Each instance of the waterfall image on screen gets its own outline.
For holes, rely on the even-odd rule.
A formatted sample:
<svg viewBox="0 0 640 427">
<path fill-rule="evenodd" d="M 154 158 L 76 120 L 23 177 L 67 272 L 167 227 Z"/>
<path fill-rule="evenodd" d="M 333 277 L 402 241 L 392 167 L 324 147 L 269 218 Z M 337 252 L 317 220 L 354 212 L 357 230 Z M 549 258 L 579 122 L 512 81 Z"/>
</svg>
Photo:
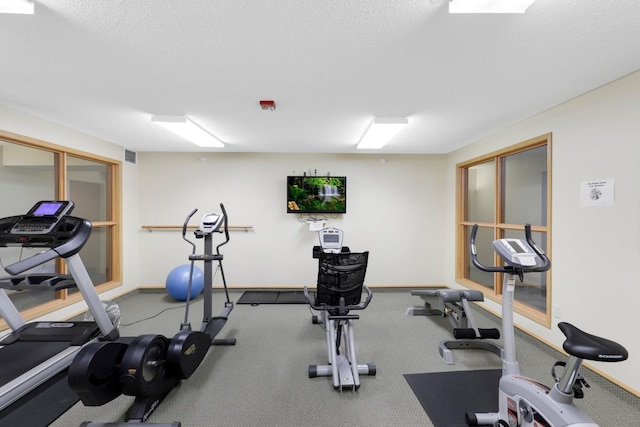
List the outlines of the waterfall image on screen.
<svg viewBox="0 0 640 427">
<path fill-rule="evenodd" d="M 346 177 L 292 176 L 287 177 L 287 213 L 346 213 Z"/>
</svg>

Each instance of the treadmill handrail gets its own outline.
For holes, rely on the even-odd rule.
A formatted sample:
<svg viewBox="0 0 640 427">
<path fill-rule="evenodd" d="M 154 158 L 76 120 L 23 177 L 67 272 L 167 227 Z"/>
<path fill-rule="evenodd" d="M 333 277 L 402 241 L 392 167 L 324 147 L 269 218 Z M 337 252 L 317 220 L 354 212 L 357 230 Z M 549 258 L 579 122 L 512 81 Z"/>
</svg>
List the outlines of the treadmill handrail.
<svg viewBox="0 0 640 427">
<path fill-rule="evenodd" d="M 35 267 L 57 258 L 60 255 L 53 249 L 49 249 L 49 250 L 42 252 L 36 254 L 25 259 L 12 264 L 8 265 L 4 267 L 5 271 L 14 276 Z"/>
</svg>

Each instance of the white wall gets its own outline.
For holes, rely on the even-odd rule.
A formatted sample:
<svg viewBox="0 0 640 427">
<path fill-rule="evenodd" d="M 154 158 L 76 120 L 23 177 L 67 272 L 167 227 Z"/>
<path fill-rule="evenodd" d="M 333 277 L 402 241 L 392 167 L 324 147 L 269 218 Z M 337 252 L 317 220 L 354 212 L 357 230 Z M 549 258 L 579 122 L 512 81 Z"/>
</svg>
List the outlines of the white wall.
<svg viewBox="0 0 640 427">
<path fill-rule="evenodd" d="M 319 175 L 347 176 L 347 214 L 328 218 L 328 225 L 345 231 L 345 244 L 353 251 L 371 251 L 366 283 L 380 285 L 415 285 L 444 283 L 443 218 L 444 183 L 446 159 L 442 156 L 320 155 L 212 153 L 140 153 L 138 167 L 140 171 L 140 225 L 181 225 L 192 208 L 200 208 L 191 223 L 196 225 L 203 213 L 219 211 L 218 203 L 223 202 L 228 212 L 231 225 L 251 225 L 252 231 L 231 231 L 231 243 L 224 247 L 224 264 L 228 285 L 232 287 L 272 287 L 314 285 L 317 261 L 312 258 L 312 247 L 317 244 L 317 233 L 309 231 L 307 222 L 300 222 L 298 215 L 286 213 L 286 177 L 315 169 Z M 181 239 L 181 231 L 140 231 L 140 285 L 164 285 L 166 276 L 173 267 L 187 263 L 191 247 Z"/>
<path fill-rule="evenodd" d="M 640 186 L 638 162 L 640 158 L 640 71 L 628 76 L 481 140 L 449 155 L 447 170 L 447 251 L 446 282 L 455 283 L 454 269 L 455 165 L 478 156 L 549 132 L 553 133 L 552 154 L 552 304 L 561 310 L 554 311 L 553 326 L 549 329 L 516 315 L 516 324 L 560 347 L 564 337 L 555 325 L 559 321 L 566 321 L 593 334 L 603 336 L 622 343 L 630 353 L 629 359 L 622 363 L 595 363 L 591 365 L 630 387 L 638 394 L 640 389 L 640 343 L 636 329 L 638 322 L 636 306 L 640 300 L 640 289 L 636 268 L 640 263 Z M 615 178 L 615 207 L 581 207 L 579 193 L 581 181 Z M 485 305 L 498 313 L 501 307 L 489 301 Z"/>
</svg>

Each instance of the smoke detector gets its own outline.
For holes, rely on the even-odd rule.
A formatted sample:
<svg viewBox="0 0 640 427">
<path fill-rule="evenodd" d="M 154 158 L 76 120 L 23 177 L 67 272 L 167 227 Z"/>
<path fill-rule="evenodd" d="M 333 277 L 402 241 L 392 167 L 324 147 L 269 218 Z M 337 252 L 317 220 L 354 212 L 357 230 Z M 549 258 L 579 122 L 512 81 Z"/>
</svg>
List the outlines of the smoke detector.
<svg viewBox="0 0 640 427">
<path fill-rule="evenodd" d="M 259 104 L 262 110 L 274 111 L 276 108 L 275 101 L 271 100 L 261 100 L 260 99 Z"/>
</svg>

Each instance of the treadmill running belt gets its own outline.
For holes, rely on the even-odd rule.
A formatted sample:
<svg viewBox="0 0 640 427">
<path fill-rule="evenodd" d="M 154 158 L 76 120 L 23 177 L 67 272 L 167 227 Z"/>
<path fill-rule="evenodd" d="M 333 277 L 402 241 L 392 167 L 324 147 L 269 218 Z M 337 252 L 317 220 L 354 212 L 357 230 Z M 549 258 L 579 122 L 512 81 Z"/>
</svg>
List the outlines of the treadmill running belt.
<svg viewBox="0 0 640 427">
<path fill-rule="evenodd" d="M 16 402 L 0 412 L 0 425 L 4 426 L 19 427 L 45 427 L 49 425 L 80 400 L 78 395 L 72 390 L 68 384 L 67 377 L 67 370 L 65 369 L 20 399 Z"/>
<path fill-rule="evenodd" d="M 5 346 L 0 349 L 0 365 L 4 368 L 0 370 L 0 384 L 3 385 L 16 378 L 69 347 L 69 342 L 17 342 L 10 345 Z"/>
</svg>

